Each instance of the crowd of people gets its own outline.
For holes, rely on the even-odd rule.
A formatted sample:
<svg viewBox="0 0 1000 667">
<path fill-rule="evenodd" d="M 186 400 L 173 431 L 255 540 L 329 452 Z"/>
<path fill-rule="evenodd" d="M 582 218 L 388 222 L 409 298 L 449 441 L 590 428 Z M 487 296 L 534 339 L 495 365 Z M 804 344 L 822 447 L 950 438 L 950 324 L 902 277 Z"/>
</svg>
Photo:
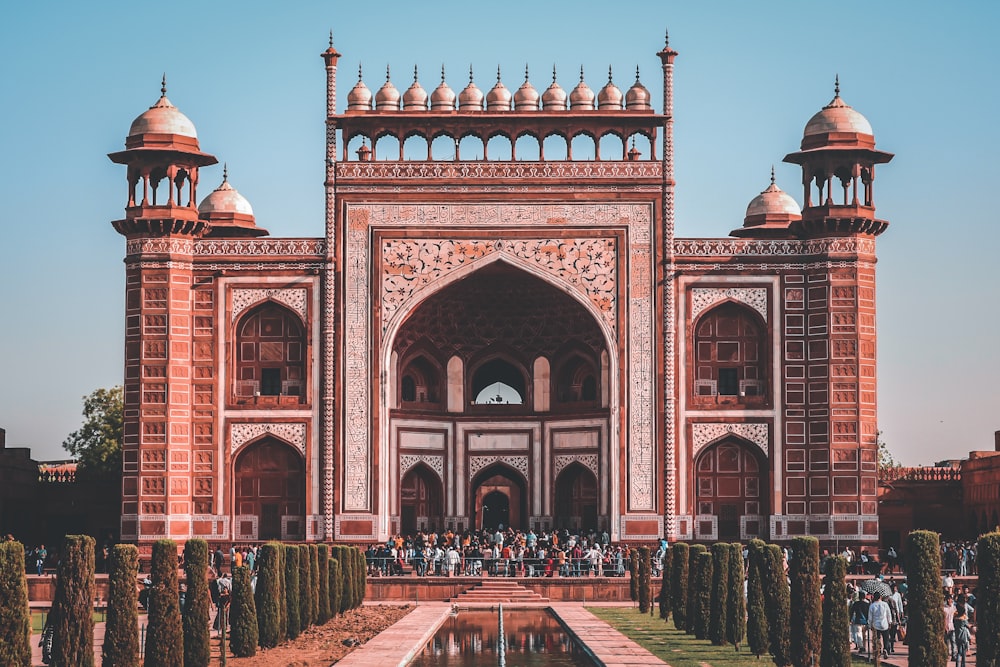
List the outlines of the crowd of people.
<svg viewBox="0 0 1000 667">
<path fill-rule="evenodd" d="M 624 576 L 629 567 L 632 548 L 625 544 L 612 544 L 607 531 L 525 531 L 499 527 L 495 530 L 465 531 L 458 534 L 450 530 L 441 533 L 420 531 L 413 535 L 397 535 L 383 544 L 370 546 L 366 552 L 369 576 L 396 576 L 413 571 L 418 576 L 504 576 L 549 577 Z M 666 541 L 662 541 L 658 549 L 652 554 L 653 576 L 658 576 Z"/>
</svg>

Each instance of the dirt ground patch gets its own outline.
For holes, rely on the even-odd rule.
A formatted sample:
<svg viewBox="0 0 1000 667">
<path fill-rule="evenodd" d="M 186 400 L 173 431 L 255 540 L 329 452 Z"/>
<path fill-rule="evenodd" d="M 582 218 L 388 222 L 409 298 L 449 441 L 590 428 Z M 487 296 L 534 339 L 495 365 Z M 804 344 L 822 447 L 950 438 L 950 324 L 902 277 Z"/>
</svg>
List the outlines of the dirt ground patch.
<svg viewBox="0 0 1000 667">
<path fill-rule="evenodd" d="M 326 667 L 340 660 L 356 647 L 344 645 L 345 640 L 357 639 L 362 644 L 392 625 L 412 610 L 412 605 L 393 605 L 385 604 L 359 607 L 333 619 L 323 626 L 310 628 L 296 639 L 267 650 L 258 649 L 257 656 L 250 658 L 227 657 L 227 664 L 237 667 Z M 217 640 L 213 638 L 213 643 L 218 647 Z"/>
</svg>

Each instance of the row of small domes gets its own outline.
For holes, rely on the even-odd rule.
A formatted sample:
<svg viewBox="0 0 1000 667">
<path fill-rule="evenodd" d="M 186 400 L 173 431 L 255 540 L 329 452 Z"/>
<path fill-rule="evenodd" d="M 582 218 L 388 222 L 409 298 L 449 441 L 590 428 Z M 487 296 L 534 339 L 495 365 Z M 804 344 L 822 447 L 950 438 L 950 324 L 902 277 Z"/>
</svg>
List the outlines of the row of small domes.
<svg viewBox="0 0 1000 667">
<path fill-rule="evenodd" d="M 348 95 L 347 110 L 352 111 L 371 111 L 373 100 L 375 110 L 388 110 L 423 111 L 429 108 L 433 111 L 451 111 L 457 107 L 461 111 L 482 111 L 484 107 L 488 111 L 537 111 L 543 109 L 549 111 L 582 110 L 651 110 L 651 94 L 640 82 L 637 67 L 635 83 L 624 94 L 613 82 L 610 67 L 608 81 L 596 95 L 584 80 L 582 66 L 579 83 L 569 94 L 557 83 L 555 67 L 551 84 L 541 95 L 529 81 L 527 67 L 525 69 L 525 80 L 514 94 L 503 84 L 498 67 L 496 84 L 485 94 L 474 83 L 471 67 L 468 85 L 457 95 L 446 82 L 443 66 L 440 84 L 429 95 L 419 82 L 415 66 L 413 83 L 402 95 L 391 81 L 388 66 L 385 82 L 374 95 L 363 81 L 360 66 L 358 81 Z"/>
</svg>

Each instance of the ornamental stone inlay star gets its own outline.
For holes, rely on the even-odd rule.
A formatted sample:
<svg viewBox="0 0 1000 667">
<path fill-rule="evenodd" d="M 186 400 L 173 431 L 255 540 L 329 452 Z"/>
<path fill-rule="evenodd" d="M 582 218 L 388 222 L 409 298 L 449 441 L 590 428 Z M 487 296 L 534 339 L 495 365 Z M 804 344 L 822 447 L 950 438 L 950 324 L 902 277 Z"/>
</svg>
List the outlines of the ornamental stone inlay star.
<svg viewBox="0 0 1000 667">
<path fill-rule="evenodd" d="M 696 457 L 698 452 L 707 445 L 729 434 L 733 434 L 751 442 L 755 444 L 761 449 L 765 456 L 769 456 L 769 425 L 765 423 L 694 423 L 692 427 L 692 458 Z"/>
<path fill-rule="evenodd" d="M 306 424 L 302 423 L 235 423 L 230 426 L 230 436 L 231 442 L 230 451 L 234 452 L 244 444 L 261 436 L 267 434 L 273 435 L 295 447 L 305 457 Z"/>
</svg>

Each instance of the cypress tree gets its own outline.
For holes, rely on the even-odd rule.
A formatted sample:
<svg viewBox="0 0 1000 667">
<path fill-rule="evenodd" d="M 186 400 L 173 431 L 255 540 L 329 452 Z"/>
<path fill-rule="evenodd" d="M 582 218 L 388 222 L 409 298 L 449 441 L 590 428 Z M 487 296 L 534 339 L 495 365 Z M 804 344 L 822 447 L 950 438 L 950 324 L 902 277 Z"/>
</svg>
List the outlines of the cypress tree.
<svg viewBox="0 0 1000 667">
<path fill-rule="evenodd" d="M 102 651 L 104 667 L 139 667 L 138 605 L 137 583 L 139 558 L 137 546 L 129 544 L 116 544 L 110 551 L 108 564 L 109 584 L 106 628 Z"/>
<path fill-rule="evenodd" d="M 729 587 L 727 602 L 726 642 L 732 644 L 738 652 L 746 634 L 746 606 L 744 594 L 745 575 L 742 545 L 738 543 L 731 543 L 730 547 L 729 560 L 729 575 L 728 579 Z"/>
<path fill-rule="evenodd" d="M 697 555 L 696 577 L 693 592 L 695 599 L 694 622 L 694 634 L 697 639 L 709 639 L 709 633 L 712 608 L 713 558 L 710 552 L 703 550 Z"/>
<path fill-rule="evenodd" d="M 282 572 L 279 553 L 279 545 L 272 541 L 258 548 L 257 565 L 258 572 L 255 595 L 255 599 L 258 625 L 258 643 L 263 648 L 271 648 L 278 645 L 284 638 L 281 633 L 281 604 L 283 600 L 280 577 Z"/>
<path fill-rule="evenodd" d="M 690 547 L 689 554 L 689 572 L 686 611 L 686 620 L 685 630 L 687 634 L 696 634 L 696 628 L 698 615 L 696 611 L 698 602 L 698 585 L 697 580 L 699 569 L 698 563 L 700 555 L 706 551 L 706 546 L 699 544 L 695 544 Z"/>
<path fill-rule="evenodd" d="M 320 583 L 319 556 L 319 544 L 309 544 L 310 554 L 310 580 L 311 584 L 310 593 L 311 618 L 314 625 L 321 625 L 323 621 L 320 620 L 320 605 L 319 601 Z"/>
<path fill-rule="evenodd" d="M 689 544 L 678 542 L 671 546 L 671 569 L 670 573 L 671 585 L 671 592 L 670 596 L 674 627 L 678 630 L 685 630 L 687 626 L 688 588 L 689 577 Z"/>
<path fill-rule="evenodd" d="M 631 549 L 629 553 L 629 581 L 630 599 L 634 602 L 638 601 L 639 589 L 638 573 L 639 567 L 639 555 L 637 549 Z"/>
<path fill-rule="evenodd" d="M 764 593 L 769 636 L 769 650 L 777 667 L 787 667 L 790 663 L 790 638 L 789 634 L 790 610 L 790 589 L 784 566 L 784 558 L 781 548 L 776 544 L 767 545 L 765 552 Z"/>
<path fill-rule="evenodd" d="M 311 554 L 308 545 L 302 544 L 297 547 L 299 551 L 299 596 L 300 610 L 299 615 L 300 627 L 303 631 L 310 627 L 313 623 L 311 601 L 310 603 L 312 585 L 310 564 L 311 560 Z"/>
<path fill-rule="evenodd" d="M 364 552 L 360 548 L 356 548 L 357 554 L 358 566 L 357 570 L 360 583 L 360 593 L 356 597 L 356 605 L 360 606 L 367 596 L 367 563 Z"/>
<path fill-rule="evenodd" d="M 332 549 L 333 557 L 339 562 L 340 572 L 340 581 L 341 591 L 339 609 L 335 607 L 331 607 L 331 616 L 344 612 L 355 607 L 355 580 L 353 571 L 352 554 L 352 550 L 350 547 L 338 545 Z M 331 579 L 331 589 L 336 585 Z"/>
<path fill-rule="evenodd" d="M 767 571 L 765 560 L 766 545 L 762 540 L 754 539 L 748 545 L 747 605 L 747 640 L 750 651 L 759 659 L 761 655 L 768 652 L 768 623 L 765 606 L 764 585 L 764 575 Z"/>
<path fill-rule="evenodd" d="M 650 612 L 650 571 L 651 567 L 650 558 L 650 550 L 648 546 L 641 546 L 638 551 L 638 591 L 639 611 L 644 614 Z"/>
<path fill-rule="evenodd" d="M 184 545 L 184 566 L 187 583 L 187 590 L 182 614 L 184 641 L 184 667 L 207 667 L 211 654 L 209 621 L 211 597 L 210 599 L 207 575 L 209 552 L 208 543 L 202 539 L 189 539 Z"/>
<path fill-rule="evenodd" d="M 977 545 L 977 564 L 979 576 L 978 594 L 976 600 L 977 639 L 977 663 L 991 667 L 1000 667 L 1000 531 L 981 535 Z"/>
<path fill-rule="evenodd" d="M 833 556 L 825 559 L 826 569 L 824 580 L 822 648 L 820 654 L 820 667 L 849 667 L 851 663 L 848 600 L 845 580 L 846 576 L 847 560 L 840 556 Z"/>
<path fill-rule="evenodd" d="M 285 577 L 286 573 L 285 562 L 286 551 L 283 544 L 278 542 L 274 542 L 276 549 L 278 564 L 278 598 L 279 626 L 278 631 L 280 639 L 279 643 L 288 638 L 288 607 L 286 593 L 286 584 Z"/>
<path fill-rule="evenodd" d="M 257 616 L 254 595 L 251 583 L 251 573 L 248 567 L 242 566 L 234 569 L 230 621 L 232 630 L 229 641 L 229 648 L 236 657 L 252 657 L 256 655 L 259 638 Z"/>
<path fill-rule="evenodd" d="M 93 606 L 95 587 L 94 579 L 95 559 L 93 538 L 83 535 L 66 535 L 57 572 L 56 591 L 51 610 L 53 632 L 52 664 L 68 667 L 92 667 L 94 663 Z"/>
<path fill-rule="evenodd" d="M 791 585 L 790 611 L 791 615 L 791 660 L 794 665 L 812 666 L 819 657 L 822 638 L 822 615 L 819 566 L 819 543 L 815 537 L 796 537 L 792 542 L 792 555 L 789 574 Z"/>
<path fill-rule="evenodd" d="M 329 545 L 323 544 L 318 544 L 319 567 L 319 612 L 317 624 L 322 625 L 329 621 L 332 616 L 332 613 L 338 611 L 330 609 L 330 589 L 329 568 L 327 564 L 329 558 L 330 550 Z"/>
<path fill-rule="evenodd" d="M 0 664 L 16 667 L 31 667 L 31 648 L 30 641 L 31 631 L 28 590 L 25 569 L 25 554 L 23 545 L 18 542 L 0 542 L 0 636 L 3 640 L 0 644 Z"/>
<path fill-rule="evenodd" d="M 658 602 L 659 604 L 659 615 L 662 620 L 667 621 L 669 617 L 671 606 L 671 590 L 672 564 L 671 560 L 672 552 L 671 548 L 664 548 L 661 564 L 661 584 Z"/>
<path fill-rule="evenodd" d="M 299 636 L 302 629 L 300 621 L 300 606 L 299 593 L 300 589 L 299 574 L 299 550 L 297 545 L 284 545 L 285 567 L 285 588 L 287 604 L 287 635 L 289 639 L 294 639 Z"/>
<path fill-rule="evenodd" d="M 151 574 L 152 586 L 149 591 L 144 667 L 181 667 L 184 659 L 183 632 L 179 601 L 177 546 L 173 540 L 162 539 L 153 543 Z"/>
<path fill-rule="evenodd" d="M 710 601 L 710 611 L 708 637 L 714 644 L 720 646 L 726 644 L 726 637 L 729 585 L 728 579 L 729 573 L 729 557 L 730 549 L 728 543 L 719 542 L 712 545 L 711 552 L 713 562 Z"/>
<path fill-rule="evenodd" d="M 906 574 L 908 587 L 907 636 L 909 651 L 909 664 L 924 667 L 946 667 L 949 657 L 944 640 L 943 592 L 941 582 L 941 559 L 939 538 L 936 532 L 920 530 L 911 532 L 908 537 Z M 982 658 L 983 646 L 980 642 L 978 649 L 977 664 L 990 665 Z M 980 563 L 980 583 L 983 584 L 983 571 Z M 984 620 L 980 615 L 979 623 L 981 628 Z M 977 597 L 977 601 L 986 597 Z"/>
<path fill-rule="evenodd" d="M 334 558 L 330 558 L 327 562 L 327 566 L 330 583 L 330 596 L 329 603 L 331 609 L 340 609 L 342 605 L 343 592 L 344 588 L 342 583 L 343 579 L 343 572 L 338 559 Z"/>
</svg>

